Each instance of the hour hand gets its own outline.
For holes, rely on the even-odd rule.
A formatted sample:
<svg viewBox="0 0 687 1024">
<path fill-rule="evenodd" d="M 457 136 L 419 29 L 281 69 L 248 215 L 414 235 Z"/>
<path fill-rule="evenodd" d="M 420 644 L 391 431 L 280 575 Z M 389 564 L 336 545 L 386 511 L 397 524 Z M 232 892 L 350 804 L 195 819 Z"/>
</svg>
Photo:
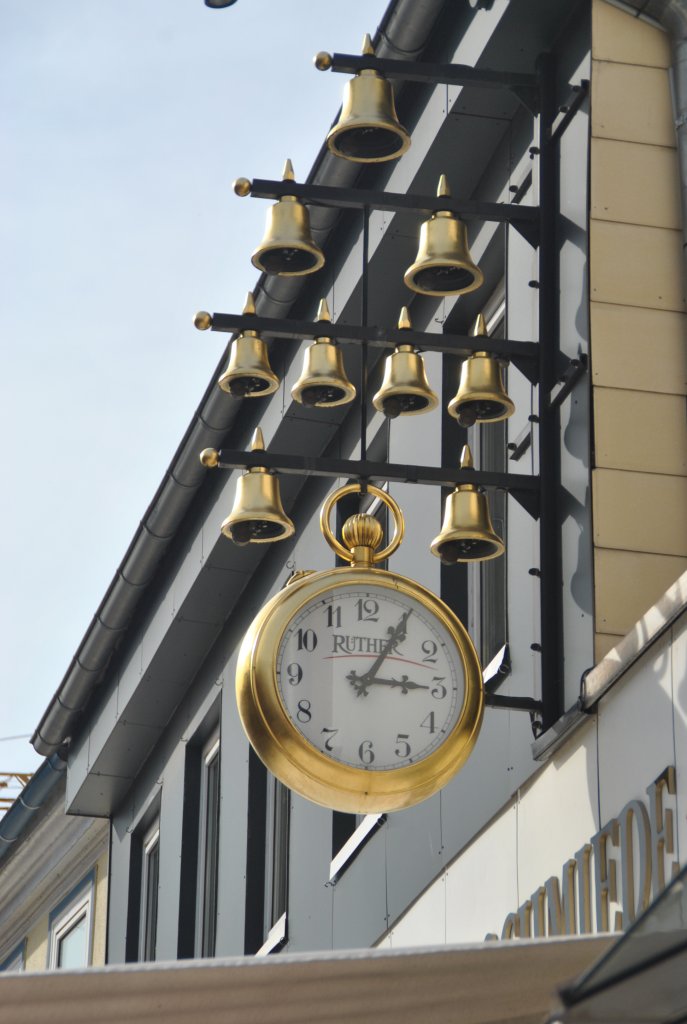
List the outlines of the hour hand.
<svg viewBox="0 0 687 1024">
<path fill-rule="evenodd" d="M 370 685 L 376 685 L 387 686 L 393 688 L 400 688 L 403 694 L 407 694 L 410 690 L 423 689 L 429 689 L 428 685 L 419 684 L 409 679 L 407 675 L 403 675 L 400 679 L 389 679 L 368 675 L 359 676 L 354 670 L 348 674 L 347 678 L 357 691 L 357 696 L 366 696 Z"/>
</svg>

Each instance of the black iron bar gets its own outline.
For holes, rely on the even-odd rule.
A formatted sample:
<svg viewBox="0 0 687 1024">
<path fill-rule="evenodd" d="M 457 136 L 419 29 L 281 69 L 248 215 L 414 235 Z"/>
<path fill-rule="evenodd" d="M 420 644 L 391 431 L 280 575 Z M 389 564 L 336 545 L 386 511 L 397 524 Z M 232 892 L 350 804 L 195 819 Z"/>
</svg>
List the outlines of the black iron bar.
<svg viewBox="0 0 687 1024">
<path fill-rule="evenodd" d="M 556 143 L 550 137 L 550 128 L 556 116 L 554 59 L 546 53 L 537 60 L 542 99 L 539 136 L 540 202 L 541 218 L 539 260 L 539 287 L 540 377 L 538 401 L 538 445 L 541 488 L 540 501 L 540 604 L 541 680 L 544 730 L 551 727 L 563 711 L 563 682 L 562 577 L 559 509 L 560 473 L 560 422 L 557 407 L 549 403 L 549 396 L 558 379 L 556 359 L 559 346 L 557 248 L 556 222 L 558 205 L 557 171 L 558 165 Z"/>
<path fill-rule="evenodd" d="M 359 344 L 365 342 L 374 347 L 393 349 L 402 344 L 410 344 L 425 351 L 433 351 L 467 356 L 476 351 L 485 351 L 502 358 L 527 360 L 536 364 L 538 359 L 538 343 L 493 338 L 431 333 L 370 325 L 342 324 L 277 319 L 241 314 L 213 313 L 211 329 L 216 332 L 235 333 L 244 330 L 254 330 L 269 337 L 299 340 L 303 338 L 323 336 L 326 326 L 326 335 L 341 343 Z"/>
<path fill-rule="evenodd" d="M 535 476 L 485 471 L 455 467 L 437 467 L 315 457 L 263 451 L 249 451 L 222 449 L 219 453 L 219 468 L 226 469 L 261 467 L 281 473 L 330 477 L 347 477 L 360 480 L 373 479 L 409 483 L 454 487 L 458 484 L 468 484 L 527 492 L 535 495 L 539 489 L 539 478 Z"/>
<path fill-rule="evenodd" d="M 542 701 L 533 698 L 517 697 L 495 694 L 485 690 L 484 693 L 484 703 L 488 707 L 510 710 L 517 710 L 526 711 L 532 713 L 542 713 L 544 706 Z"/>
<path fill-rule="evenodd" d="M 522 223 L 535 228 L 540 217 L 537 206 L 469 200 L 459 200 L 449 196 L 429 196 L 397 193 L 300 183 L 290 180 L 255 179 L 251 182 L 250 195 L 255 198 L 268 199 L 278 199 L 286 195 L 291 195 L 309 204 L 358 209 L 366 207 L 393 212 L 405 210 L 423 213 L 442 211 L 453 212 L 465 220 L 475 219 L 483 221 Z"/>
<path fill-rule="evenodd" d="M 375 57 L 373 54 L 354 55 L 334 53 L 331 57 L 331 63 L 329 70 L 341 73 L 354 74 L 366 69 L 372 69 L 388 78 L 420 82 L 475 86 L 502 89 L 537 89 L 538 84 L 536 76 L 524 73 L 495 71 L 487 69 L 481 69 L 459 64 L 441 64 L 417 62 Z"/>
<path fill-rule="evenodd" d="M 368 322 L 368 286 L 369 234 L 369 206 L 364 206 L 362 210 L 362 262 L 361 285 L 361 326 L 366 329 Z M 367 458 L 367 369 L 368 343 L 364 339 L 361 346 L 360 389 L 360 460 L 364 462 Z"/>
</svg>

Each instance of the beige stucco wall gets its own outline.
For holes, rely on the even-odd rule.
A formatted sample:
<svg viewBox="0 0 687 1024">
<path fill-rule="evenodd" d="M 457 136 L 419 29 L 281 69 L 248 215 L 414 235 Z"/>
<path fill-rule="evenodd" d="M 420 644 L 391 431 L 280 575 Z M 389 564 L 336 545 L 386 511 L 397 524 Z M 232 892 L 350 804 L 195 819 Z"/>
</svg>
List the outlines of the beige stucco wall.
<svg viewBox="0 0 687 1024">
<path fill-rule="evenodd" d="M 601 0 L 593 0 L 592 25 L 590 271 L 591 327 L 591 368 L 594 412 L 593 511 L 595 559 L 596 658 L 602 657 L 687 567 L 687 425 L 684 406 L 687 389 L 687 331 L 678 168 L 669 81 L 670 50 L 668 35 Z"/>
<path fill-rule="evenodd" d="M 102 966 L 105 962 L 107 915 L 108 856 L 105 852 L 95 864 L 94 902 L 91 919 L 92 965 Z M 51 909 L 35 920 L 26 935 L 25 959 L 25 970 L 30 971 L 41 971 L 46 969 L 48 964 L 49 918 Z M 56 905 L 69 893 L 64 891 Z M 80 883 L 76 881 L 74 885 L 70 885 L 70 890 Z"/>
</svg>

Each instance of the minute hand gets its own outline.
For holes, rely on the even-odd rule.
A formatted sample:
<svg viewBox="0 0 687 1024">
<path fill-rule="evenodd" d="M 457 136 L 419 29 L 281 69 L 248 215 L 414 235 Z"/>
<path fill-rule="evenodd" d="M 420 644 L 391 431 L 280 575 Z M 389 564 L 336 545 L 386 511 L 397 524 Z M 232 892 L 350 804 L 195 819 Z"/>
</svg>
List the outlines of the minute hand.
<svg viewBox="0 0 687 1024">
<path fill-rule="evenodd" d="M 384 646 L 382 651 L 368 671 L 363 674 L 360 679 L 369 679 L 375 676 L 384 661 L 394 648 L 406 638 L 406 624 L 412 609 L 403 613 L 398 623 L 395 627 L 390 627 L 388 631 L 390 635 Z"/>
</svg>

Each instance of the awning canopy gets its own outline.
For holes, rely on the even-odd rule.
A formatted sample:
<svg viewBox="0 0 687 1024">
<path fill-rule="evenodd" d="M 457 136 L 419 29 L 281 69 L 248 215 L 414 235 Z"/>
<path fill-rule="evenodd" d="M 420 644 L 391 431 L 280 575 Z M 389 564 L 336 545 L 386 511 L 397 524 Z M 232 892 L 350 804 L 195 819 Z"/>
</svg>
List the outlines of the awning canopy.
<svg viewBox="0 0 687 1024">
<path fill-rule="evenodd" d="M 0 1024 L 158 1024 L 201 1024 L 215 1020 L 224 1024 L 427 1024 L 541 1024 L 554 1005 L 556 990 L 590 966 L 613 942 L 612 936 L 540 940 L 519 940 L 470 946 L 401 950 L 365 950 L 326 954 L 287 954 L 265 958 L 235 958 L 111 966 L 81 970 L 17 974 L 0 977 Z"/>
</svg>

